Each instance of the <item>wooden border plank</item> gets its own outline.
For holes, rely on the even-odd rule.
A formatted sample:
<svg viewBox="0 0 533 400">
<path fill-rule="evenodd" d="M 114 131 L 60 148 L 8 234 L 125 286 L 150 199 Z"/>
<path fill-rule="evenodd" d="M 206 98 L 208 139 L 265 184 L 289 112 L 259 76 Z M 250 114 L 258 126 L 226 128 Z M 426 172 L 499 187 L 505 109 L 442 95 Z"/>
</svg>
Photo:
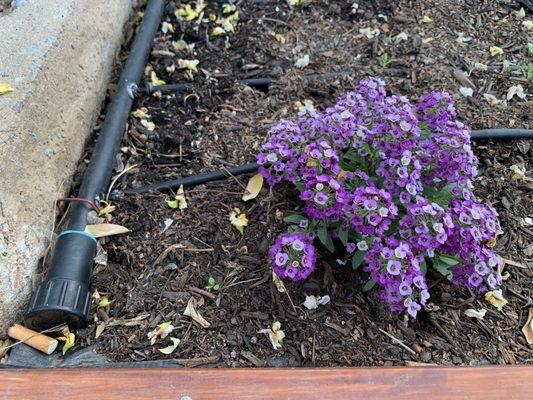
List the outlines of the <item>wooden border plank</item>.
<svg viewBox="0 0 533 400">
<path fill-rule="evenodd" d="M 0 370 L 0 399 L 61 399 L 76 400 L 80 399 L 103 400 L 198 400 L 279 399 L 306 400 L 321 399 L 396 400 L 405 399 L 442 400 L 447 399 L 494 400 L 533 399 L 533 366 L 483 366 L 479 367 L 401 367 L 379 368 L 289 369 L 90 369 Z"/>
</svg>

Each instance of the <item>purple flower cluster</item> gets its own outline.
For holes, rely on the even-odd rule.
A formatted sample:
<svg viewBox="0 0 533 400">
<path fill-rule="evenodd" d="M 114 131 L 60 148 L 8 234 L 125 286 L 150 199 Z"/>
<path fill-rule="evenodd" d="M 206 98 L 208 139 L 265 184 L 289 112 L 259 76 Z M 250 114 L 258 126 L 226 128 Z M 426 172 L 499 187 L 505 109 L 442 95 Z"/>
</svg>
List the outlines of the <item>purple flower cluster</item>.
<svg viewBox="0 0 533 400">
<path fill-rule="evenodd" d="M 305 279 L 314 268 L 315 252 L 310 241 L 316 237 L 330 250 L 334 248 L 332 239 L 342 242 L 348 253 L 353 255 L 355 267 L 363 259 L 363 267 L 379 287 L 381 299 L 389 303 L 392 310 L 404 312 L 414 318 L 429 297 L 423 264 L 443 272 L 441 259 L 448 260 L 449 275 L 454 283 L 474 288 L 480 292 L 498 287 L 501 279 L 495 272 L 499 260 L 491 249 L 500 230 L 496 211 L 480 203 L 473 192 L 473 181 L 477 174 L 477 159 L 472 152 L 468 127 L 457 120 L 452 97 L 446 93 L 430 93 L 422 96 L 414 107 L 405 96 L 387 95 L 384 82 L 376 77 L 361 80 L 354 90 L 339 98 L 336 104 L 322 111 L 299 116 L 295 122 L 282 121 L 272 128 L 268 140 L 257 157 L 261 172 L 269 184 L 274 185 L 284 181 L 294 184 L 304 205 L 303 210 L 309 219 L 305 226 L 295 225 L 290 231 L 303 232 L 284 235 L 277 240 L 270 253 L 274 270 L 279 276 L 297 280 Z M 295 240 L 304 244 L 301 251 L 291 247 Z"/>
<path fill-rule="evenodd" d="M 284 234 L 277 238 L 273 246 L 270 248 L 269 255 L 272 260 L 272 267 L 277 276 L 290 279 L 296 281 L 304 280 L 314 271 L 316 263 L 316 257 L 315 248 L 309 239 L 304 235 L 297 232 L 292 234 Z"/>
</svg>

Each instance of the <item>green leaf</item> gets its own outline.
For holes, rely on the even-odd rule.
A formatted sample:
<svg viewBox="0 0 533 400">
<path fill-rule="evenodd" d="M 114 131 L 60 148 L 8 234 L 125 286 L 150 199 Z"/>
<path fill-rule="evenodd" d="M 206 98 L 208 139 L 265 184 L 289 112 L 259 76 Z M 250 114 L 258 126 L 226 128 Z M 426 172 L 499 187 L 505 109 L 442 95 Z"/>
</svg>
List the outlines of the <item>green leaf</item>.
<svg viewBox="0 0 533 400">
<path fill-rule="evenodd" d="M 442 207 L 447 208 L 451 201 L 454 196 L 451 191 L 450 187 L 445 186 L 441 188 L 436 188 L 429 185 L 423 185 L 423 195 L 429 200 L 436 203 Z"/>
<path fill-rule="evenodd" d="M 334 252 L 335 248 L 332 240 L 330 236 L 327 231 L 326 226 L 322 225 L 318 228 L 317 233 L 317 235 L 319 239 L 326 247 L 330 252 Z"/>
<path fill-rule="evenodd" d="M 177 200 L 166 200 L 166 202 L 170 208 L 176 209 L 178 208 L 178 204 Z"/>
<path fill-rule="evenodd" d="M 357 269 L 362 263 L 364 260 L 365 252 L 362 251 L 358 251 L 353 255 L 352 260 L 352 267 L 353 269 Z"/>
<path fill-rule="evenodd" d="M 426 274 L 427 272 L 427 265 L 426 261 L 424 261 L 420 263 L 420 269 L 425 277 Z"/>
<path fill-rule="evenodd" d="M 438 258 L 437 257 L 433 259 L 433 268 L 436 270 L 449 280 L 451 281 L 453 276 L 452 271 L 452 266 L 449 265 L 445 263 Z"/>
<path fill-rule="evenodd" d="M 338 234 L 339 236 L 339 238 L 342 243 L 342 244 L 346 246 L 348 239 L 348 231 L 342 230 L 340 230 Z"/>
<path fill-rule="evenodd" d="M 209 277 L 208 282 L 208 283 L 210 286 L 214 286 L 216 283 L 215 279 L 213 277 Z"/>
<path fill-rule="evenodd" d="M 212 290 L 218 291 L 220 288 L 219 284 L 215 284 L 212 288 L 214 289 Z"/>
<path fill-rule="evenodd" d="M 292 215 L 285 217 L 283 220 L 287 223 L 295 224 L 299 224 L 302 220 L 306 219 L 306 218 L 300 215 Z"/>
<path fill-rule="evenodd" d="M 376 282 L 374 280 L 370 279 L 363 287 L 362 291 L 364 292 L 368 292 L 369 291 L 375 286 Z"/>
<path fill-rule="evenodd" d="M 438 256 L 439 260 L 446 264 L 450 266 L 454 266 L 458 264 L 459 264 L 460 261 L 455 257 L 450 255 L 444 254 L 439 254 Z"/>
</svg>

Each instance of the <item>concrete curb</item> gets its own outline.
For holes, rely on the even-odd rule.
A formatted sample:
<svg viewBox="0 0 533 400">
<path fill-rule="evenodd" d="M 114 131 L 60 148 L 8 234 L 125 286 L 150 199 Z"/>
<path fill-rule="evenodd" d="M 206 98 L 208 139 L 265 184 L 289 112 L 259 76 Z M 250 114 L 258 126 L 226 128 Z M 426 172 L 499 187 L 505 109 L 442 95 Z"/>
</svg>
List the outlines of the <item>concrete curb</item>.
<svg viewBox="0 0 533 400">
<path fill-rule="evenodd" d="M 15 92 L 0 96 L 0 337 L 13 321 L 20 317 L 35 284 L 38 262 L 48 244 L 52 229 L 54 201 L 67 189 L 106 90 L 115 55 L 122 41 L 123 27 L 131 12 L 133 0 L 48 0 L 44 1 L 29 1 L 10 13 L 0 16 L 0 82 L 9 83 L 15 88 Z"/>
</svg>

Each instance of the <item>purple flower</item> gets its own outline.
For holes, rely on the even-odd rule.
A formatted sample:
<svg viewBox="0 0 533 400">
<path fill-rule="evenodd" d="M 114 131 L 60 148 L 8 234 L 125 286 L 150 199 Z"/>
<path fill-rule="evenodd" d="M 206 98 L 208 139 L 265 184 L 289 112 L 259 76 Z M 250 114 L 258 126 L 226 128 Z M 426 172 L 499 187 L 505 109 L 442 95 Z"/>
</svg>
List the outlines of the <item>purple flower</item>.
<svg viewBox="0 0 533 400">
<path fill-rule="evenodd" d="M 321 192 L 317 192 L 314 197 L 314 201 L 318 204 L 320 205 L 324 205 L 328 202 L 329 198 L 327 195 Z"/>
<path fill-rule="evenodd" d="M 346 251 L 349 253 L 353 253 L 355 251 L 356 247 L 357 246 L 353 243 L 349 242 L 346 245 Z"/>
<path fill-rule="evenodd" d="M 396 260 L 389 260 L 387 263 L 387 272 L 392 275 L 399 275 L 401 271 L 401 267 L 402 267 L 400 262 Z"/>
</svg>

